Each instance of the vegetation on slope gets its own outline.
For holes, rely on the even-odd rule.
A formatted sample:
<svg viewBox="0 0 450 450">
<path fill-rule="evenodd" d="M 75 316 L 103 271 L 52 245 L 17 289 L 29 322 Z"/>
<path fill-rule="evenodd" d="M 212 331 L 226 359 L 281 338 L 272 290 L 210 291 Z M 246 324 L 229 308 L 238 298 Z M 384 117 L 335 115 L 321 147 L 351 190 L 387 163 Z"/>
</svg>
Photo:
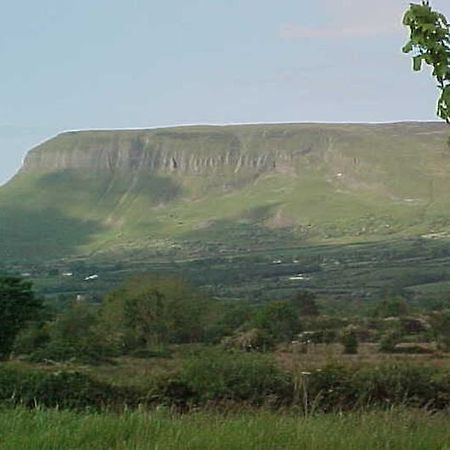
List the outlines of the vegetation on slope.
<svg viewBox="0 0 450 450">
<path fill-rule="evenodd" d="M 177 128 L 166 130 L 115 132 L 82 132 L 62 135 L 32 151 L 22 171 L 7 185 L 0 189 L 0 251 L 3 259 L 48 258 L 96 252 L 127 251 L 158 246 L 177 248 L 196 247 L 205 253 L 209 243 L 224 243 L 232 250 L 246 245 L 248 235 L 261 234 L 260 244 L 251 243 L 250 248 L 264 246 L 264 240 L 282 241 L 291 246 L 306 242 L 385 239 L 395 236 L 411 236 L 434 232 L 448 232 L 450 222 L 448 193 L 450 186 L 448 151 L 445 142 L 445 127 L 435 124 L 391 124 L 387 125 L 285 125 Z M 236 227 L 243 231 L 241 237 L 235 235 Z"/>
</svg>

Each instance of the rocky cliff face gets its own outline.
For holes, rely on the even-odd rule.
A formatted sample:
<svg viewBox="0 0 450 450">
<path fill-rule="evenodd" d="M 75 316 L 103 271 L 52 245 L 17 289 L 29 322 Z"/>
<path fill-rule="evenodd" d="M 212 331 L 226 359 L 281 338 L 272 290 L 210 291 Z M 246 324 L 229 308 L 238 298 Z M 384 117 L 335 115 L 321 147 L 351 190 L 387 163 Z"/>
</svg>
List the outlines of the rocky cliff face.
<svg viewBox="0 0 450 450">
<path fill-rule="evenodd" d="M 338 135 L 340 131 L 331 129 L 327 130 L 314 125 L 294 125 L 281 127 L 275 125 L 263 127 L 251 126 L 236 127 L 192 127 L 154 130 L 95 132 L 71 132 L 62 134 L 34 149 L 27 156 L 22 171 L 37 171 L 50 172 L 71 169 L 75 169 L 116 172 L 141 170 L 155 172 L 177 172 L 185 174 L 199 174 L 211 172 L 237 173 L 241 171 L 282 172 L 293 169 L 300 161 L 323 155 L 328 148 L 333 137 Z"/>
<path fill-rule="evenodd" d="M 265 172 L 294 173 L 305 166 L 340 162 L 349 157 L 348 148 L 352 149 L 350 157 L 353 161 L 363 159 L 367 148 L 376 156 L 380 145 L 398 152 L 402 146 L 409 145 L 415 139 L 422 144 L 445 137 L 446 130 L 444 125 L 436 123 L 406 123 L 380 125 L 332 125 L 310 124 L 230 126 L 224 127 L 202 126 L 130 131 L 87 131 L 63 133 L 32 150 L 26 158 L 22 171 L 50 172 L 68 170 L 123 172 L 136 171 L 189 174 L 195 175 L 222 172 L 226 174 L 245 172 Z"/>
</svg>

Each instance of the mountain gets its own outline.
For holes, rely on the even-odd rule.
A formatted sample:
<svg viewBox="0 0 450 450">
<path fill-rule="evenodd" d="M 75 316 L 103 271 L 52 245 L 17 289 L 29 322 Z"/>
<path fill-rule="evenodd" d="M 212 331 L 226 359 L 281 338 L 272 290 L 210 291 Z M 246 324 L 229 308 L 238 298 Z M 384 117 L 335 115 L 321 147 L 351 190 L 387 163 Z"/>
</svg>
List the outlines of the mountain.
<svg viewBox="0 0 450 450">
<path fill-rule="evenodd" d="M 144 251 L 169 253 L 180 257 L 219 252 L 223 254 L 311 243 L 335 243 L 379 240 L 450 232 L 450 150 L 446 144 L 448 131 L 445 125 L 437 123 L 396 123 L 392 124 L 291 124 L 181 127 L 146 130 L 65 132 L 31 150 L 18 174 L 6 185 L 0 188 L 0 255 L 2 261 L 43 260 L 79 255 L 101 254 L 114 256 Z"/>
</svg>

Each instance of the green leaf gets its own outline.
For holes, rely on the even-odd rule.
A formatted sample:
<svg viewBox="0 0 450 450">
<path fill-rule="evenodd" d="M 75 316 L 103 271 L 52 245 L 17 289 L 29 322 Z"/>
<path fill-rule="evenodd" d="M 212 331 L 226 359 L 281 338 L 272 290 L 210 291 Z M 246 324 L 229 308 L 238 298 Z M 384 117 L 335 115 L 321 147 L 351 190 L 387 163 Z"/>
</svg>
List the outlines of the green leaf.
<svg viewBox="0 0 450 450">
<path fill-rule="evenodd" d="M 404 53 L 408 53 L 412 51 L 413 49 L 413 45 L 412 41 L 409 41 L 402 49 L 402 50 Z"/>
<path fill-rule="evenodd" d="M 420 71 L 422 67 L 422 57 L 421 55 L 419 56 L 415 56 L 413 59 L 413 70 L 416 71 Z"/>
</svg>

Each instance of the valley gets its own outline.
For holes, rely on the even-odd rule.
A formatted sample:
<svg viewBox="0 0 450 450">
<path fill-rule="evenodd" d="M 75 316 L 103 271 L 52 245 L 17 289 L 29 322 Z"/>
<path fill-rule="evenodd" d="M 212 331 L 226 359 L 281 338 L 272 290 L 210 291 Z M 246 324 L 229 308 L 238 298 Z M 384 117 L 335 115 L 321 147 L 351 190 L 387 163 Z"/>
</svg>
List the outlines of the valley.
<svg viewBox="0 0 450 450">
<path fill-rule="evenodd" d="M 450 154 L 445 143 L 446 126 L 435 123 L 401 123 L 372 125 L 306 124 L 183 127 L 149 130 L 70 132 L 62 134 L 31 150 L 17 176 L 0 189 L 0 253 L 3 270 L 30 275 L 41 293 L 52 296 L 89 292 L 101 294 L 136 272 L 176 274 L 204 287 L 219 297 L 261 299 L 278 298 L 299 288 L 307 288 L 331 298 L 360 301 L 378 297 L 388 292 L 406 290 L 411 298 L 440 297 L 450 281 L 448 265 L 450 222 Z M 98 274 L 98 279 L 85 281 L 85 277 Z"/>
</svg>

